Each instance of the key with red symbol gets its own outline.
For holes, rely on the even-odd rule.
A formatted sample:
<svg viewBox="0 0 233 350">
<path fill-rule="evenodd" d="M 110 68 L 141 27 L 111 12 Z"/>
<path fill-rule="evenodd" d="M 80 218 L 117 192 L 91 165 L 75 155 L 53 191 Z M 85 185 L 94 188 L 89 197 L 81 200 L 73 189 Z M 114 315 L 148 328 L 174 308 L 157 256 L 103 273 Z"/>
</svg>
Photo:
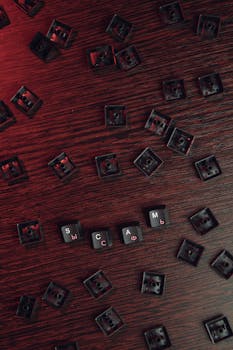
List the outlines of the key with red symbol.
<svg viewBox="0 0 233 350">
<path fill-rule="evenodd" d="M 110 230 L 107 228 L 103 229 L 100 229 L 95 231 L 91 233 L 92 245 L 92 247 L 96 250 L 100 251 L 105 250 L 111 247 L 112 245 L 112 239 Z"/>
<path fill-rule="evenodd" d="M 168 210 L 165 205 L 158 205 L 160 206 L 150 207 L 152 208 L 147 208 L 146 211 L 148 226 L 152 227 L 153 228 L 161 228 L 169 224 L 169 219 Z"/>
<path fill-rule="evenodd" d="M 140 226 L 139 222 L 131 222 L 131 223 L 120 225 L 121 232 L 122 236 L 123 243 L 127 245 L 135 243 L 142 242 L 143 240 L 143 234 L 142 229 Z"/>
</svg>

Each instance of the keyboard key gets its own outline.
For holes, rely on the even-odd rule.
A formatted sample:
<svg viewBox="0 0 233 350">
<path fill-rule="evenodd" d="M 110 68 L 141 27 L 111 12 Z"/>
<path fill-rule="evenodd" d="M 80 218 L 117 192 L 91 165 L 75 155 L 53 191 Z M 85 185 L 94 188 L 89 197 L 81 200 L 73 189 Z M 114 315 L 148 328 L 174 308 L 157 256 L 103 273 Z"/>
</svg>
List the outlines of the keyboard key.
<svg viewBox="0 0 233 350">
<path fill-rule="evenodd" d="M 92 245 L 93 249 L 95 249 L 99 251 L 105 250 L 111 247 L 112 247 L 112 240 L 111 233 L 109 229 L 101 229 L 97 231 L 91 233 Z"/>
<path fill-rule="evenodd" d="M 68 343 L 57 345 L 55 346 L 54 350 L 78 350 L 80 349 L 77 342 L 68 342 Z"/>
<path fill-rule="evenodd" d="M 201 92 L 204 97 L 212 96 L 213 95 L 222 93 L 224 91 L 223 86 L 220 75 L 217 73 L 212 73 L 207 75 L 199 77 L 198 80 Z"/>
<path fill-rule="evenodd" d="M 127 245 L 142 242 L 143 240 L 143 234 L 142 229 L 140 226 L 139 222 L 133 222 L 121 225 L 120 226 L 122 238 L 123 243 Z"/>
<path fill-rule="evenodd" d="M 84 281 L 83 283 L 86 288 L 91 295 L 96 298 L 99 298 L 105 295 L 112 290 L 112 285 L 111 283 L 102 271 L 98 271 Z"/>
<path fill-rule="evenodd" d="M 113 51 L 113 47 L 108 45 L 102 45 L 104 46 L 99 46 L 95 48 L 91 49 L 88 49 L 87 52 L 88 62 L 91 68 L 96 69 L 104 68 L 110 66 L 115 65 L 115 60 Z"/>
<path fill-rule="evenodd" d="M 132 24 L 116 14 L 115 13 L 109 24 L 106 30 L 106 31 L 111 37 L 117 41 L 122 42 L 126 40 L 129 36 L 131 34 L 132 28 Z"/>
<path fill-rule="evenodd" d="M 144 333 L 144 335 L 148 349 L 149 350 L 161 350 L 169 348 L 171 345 L 171 343 L 167 332 L 165 327 L 161 325 L 159 325 L 149 330 Z"/>
<path fill-rule="evenodd" d="M 17 228 L 19 239 L 21 244 L 26 246 L 37 243 L 43 240 L 42 228 L 38 220 L 33 220 L 35 221 L 30 221 L 22 223 L 17 224 Z"/>
<path fill-rule="evenodd" d="M 158 169 L 163 163 L 163 161 L 153 152 L 151 148 L 147 147 L 142 151 L 138 157 L 134 160 L 134 164 L 144 175 L 149 176 L 150 176 L 155 173 Z"/>
<path fill-rule="evenodd" d="M 57 175 L 58 178 L 65 182 L 67 182 L 76 174 L 78 170 L 77 168 L 71 159 L 65 152 L 63 152 L 60 154 L 48 163 L 48 166 L 52 168 L 53 172 Z"/>
<path fill-rule="evenodd" d="M 148 225 L 149 226 L 153 228 L 162 228 L 165 226 L 169 225 L 170 221 L 169 220 L 169 216 L 167 207 L 164 205 L 159 205 L 157 206 L 151 207 L 146 209 L 146 213 Z"/>
<path fill-rule="evenodd" d="M 184 239 L 179 249 L 177 254 L 177 258 L 190 264 L 194 266 L 197 266 L 202 254 L 204 250 L 204 247 L 190 240 L 186 239 Z"/>
<path fill-rule="evenodd" d="M 98 156 L 95 157 L 96 165 L 98 174 L 100 178 L 106 178 L 118 176 L 122 175 L 122 171 L 121 171 L 120 167 L 116 154 L 112 153 L 110 154 L 109 154 Z"/>
<path fill-rule="evenodd" d="M 41 99 L 34 93 L 30 90 L 24 86 L 22 86 L 12 98 L 11 101 L 15 106 L 16 108 L 29 117 L 32 117 L 39 109 L 42 105 L 43 103 Z"/>
<path fill-rule="evenodd" d="M 170 101 L 179 99 L 183 99 L 186 98 L 186 94 L 184 84 L 184 80 L 180 79 L 176 79 L 172 80 L 167 80 L 162 82 L 162 85 L 164 97 L 166 101 Z"/>
<path fill-rule="evenodd" d="M 226 250 L 222 250 L 224 251 L 221 251 L 211 264 L 211 267 L 218 273 L 223 277 L 226 279 L 228 279 L 232 276 L 233 272 L 233 255 Z"/>
<path fill-rule="evenodd" d="M 164 274 L 160 274 L 156 272 L 151 272 L 145 271 L 143 274 L 141 290 L 141 293 L 152 294 L 158 295 L 159 296 L 163 294 L 164 293 L 165 283 L 165 276 Z"/>
<path fill-rule="evenodd" d="M 69 299 L 71 294 L 70 295 L 70 291 L 54 282 L 50 282 L 44 294 L 42 299 L 49 305 L 54 307 L 55 308 L 60 308 L 66 304 L 67 304 L 68 300 Z"/>
<path fill-rule="evenodd" d="M 221 341 L 230 337 L 232 337 L 233 333 L 227 318 L 222 315 L 221 315 L 203 322 L 209 337 L 212 343 L 215 344 Z"/>
<path fill-rule="evenodd" d="M 43 34 L 39 32 L 34 36 L 29 46 L 32 52 L 39 58 L 45 62 L 49 62 L 53 60 L 59 56 L 60 52 L 57 46 L 54 42 L 50 40 Z"/>
<path fill-rule="evenodd" d="M 36 298 L 29 296 L 28 296 L 25 295 L 20 297 L 20 300 L 17 308 L 16 315 L 23 318 L 30 320 L 34 320 L 36 318 L 38 309 L 38 304 Z"/>
<path fill-rule="evenodd" d="M 218 222 L 212 212 L 209 208 L 205 208 L 200 210 L 191 216 L 189 219 L 192 225 L 196 231 L 202 235 L 207 233 L 219 225 Z"/>
<path fill-rule="evenodd" d="M 76 38 L 77 32 L 75 32 L 73 28 L 66 24 L 62 22 L 55 19 L 54 19 L 50 27 L 46 36 L 53 42 L 58 45 L 59 48 L 65 49 L 70 48 L 72 44 L 75 38 Z"/>
<path fill-rule="evenodd" d="M 24 181 L 28 179 L 28 176 L 22 162 L 21 162 L 17 156 L 15 156 L 11 158 L 0 162 L 0 171 L 4 180 L 7 181 L 9 185 L 11 185 Z"/>
<path fill-rule="evenodd" d="M 42 0 L 14 0 L 14 1 L 20 9 L 28 15 L 32 17 L 36 15 L 44 5 L 44 1 Z"/>
<path fill-rule="evenodd" d="M 184 18 L 182 9 L 180 3 L 177 1 L 172 2 L 167 4 L 165 4 L 159 7 L 159 12 L 162 20 L 164 24 L 168 25 L 180 23 L 184 21 Z"/>
<path fill-rule="evenodd" d="M 165 115 L 158 112 L 154 109 L 153 109 L 145 125 L 145 129 L 152 132 L 157 135 L 163 137 L 167 136 L 167 135 L 171 129 L 172 130 L 175 124 L 175 121 L 168 116 Z"/>
<path fill-rule="evenodd" d="M 13 114 L 9 108 L 4 102 L 0 100 L 0 131 L 2 131 L 4 130 L 15 123 L 16 121 L 16 120 Z"/>
<path fill-rule="evenodd" d="M 6 12 L 2 6 L 0 6 L 0 29 L 1 29 L 10 24 L 11 23 L 9 18 Z"/>
<path fill-rule="evenodd" d="M 106 336 L 111 336 L 121 329 L 124 325 L 124 324 L 118 313 L 116 312 L 114 308 L 110 307 L 102 313 L 95 318 L 95 320 L 97 324 L 102 331 Z"/>
<path fill-rule="evenodd" d="M 191 149 L 192 145 L 194 141 L 194 136 L 180 129 L 176 128 L 175 127 L 168 141 L 167 146 L 167 147 L 180 154 L 184 155 L 188 155 Z"/>
<path fill-rule="evenodd" d="M 199 176 L 201 180 L 206 181 L 222 174 L 222 172 L 217 160 L 215 156 L 213 155 L 211 155 L 196 162 L 195 163 L 195 167 Z"/>
<path fill-rule="evenodd" d="M 64 243 L 74 243 L 83 239 L 84 239 L 84 232 L 81 224 L 80 221 L 74 221 L 65 223 L 59 225 L 59 227 Z"/>
<path fill-rule="evenodd" d="M 105 108 L 105 123 L 106 127 L 112 127 L 110 128 L 119 127 L 125 127 L 127 124 L 127 118 L 125 108 L 125 106 L 117 105 L 106 105 Z"/>
<path fill-rule="evenodd" d="M 134 46 L 130 46 L 128 47 L 123 49 L 115 53 L 116 60 L 118 67 L 122 70 L 127 71 L 135 67 L 141 63 L 141 60 L 137 51 L 135 47 Z"/>
<path fill-rule="evenodd" d="M 202 39 L 206 39 L 209 40 L 217 38 L 220 31 L 221 25 L 221 21 L 219 16 L 208 15 L 204 15 L 200 14 L 198 20 L 196 30 L 196 34 L 200 36 L 201 36 Z"/>
</svg>

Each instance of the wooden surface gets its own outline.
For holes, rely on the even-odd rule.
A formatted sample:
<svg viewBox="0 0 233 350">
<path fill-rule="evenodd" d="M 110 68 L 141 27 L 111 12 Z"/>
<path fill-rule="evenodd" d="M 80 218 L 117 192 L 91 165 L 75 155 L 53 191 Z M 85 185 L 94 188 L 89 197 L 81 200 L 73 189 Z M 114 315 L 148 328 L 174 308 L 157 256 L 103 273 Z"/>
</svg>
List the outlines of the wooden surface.
<svg viewBox="0 0 233 350">
<path fill-rule="evenodd" d="M 233 253 L 232 236 L 233 217 L 232 212 L 232 173 L 233 169 L 232 152 L 233 46 L 232 42 L 233 24 L 233 1 L 183 1 L 183 8 L 186 21 L 184 25 L 167 27 L 162 24 L 157 11 L 159 1 L 123 0 L 47 1 L 43 10 L 32 20 L 19 10 L 12 1 L 1 1 L 13 23 L 0 31 L 1 98 L 10 105 L 18 122 L 0 134 L 1 146 L 0 161 L 17 154 L 22 159 L 29 174 L 29 181 L 9 187 L 4 180 L 0 181 L 1 236 L 0 255 L 0 346 L 2 350 L 51 350 L 59 340 L 78 340 L 81 350 L 146 350 L 142 332 L 161 323 L 169 333 L 173 349 L 188 350 L 232 349 L 232 338 L 215 346 L 210 343 L 201 321 L 218 314 L 225 314 L 233 327 L 232 279 L 227 281 L 218 276 L 209 266 L 210 261 L 224 247 Z M 128 73 L 113 69 L 95 74 L 87 65 L 86 49 L 107 43 L 112 44 L 118 49 L 125 45 L 115 43 L 104 31 L 113 13 L 118 13 L 135 25 L 132 40 L 141 55 L 142 64 Z M 28 45 L 37 30 L 46 33 L 54 17 L 78 29 L 78 37 L 72 48 L 62 52 L 62 57 L 46 65 L 30 52 Z M 196 136 L 190 156 L 184 157 L 174 153 L 158 138 L 144 130 L 145 114 L 153 107 L 175 119 L 179 127 Z M 100 255 L 91 249 L 88 234 L 85 241 L 74 247 L 62 243 L 57 227 L 59 221 L 79 218 L 87 233 L 89 228 L 108 227 L 113 231 L 113 248 Z M 192 31 L 192 17 L 200 13 L 220 14 L 224 23 L 218 40 L 202 42 Z M 23 83 L 43 99 L 44 105 L 32 120 L 27 118 L 10 104 L 10 99 Z M 45 238 L 43 243 L 32 249 L 27 249 L 19 243 L 15 224 L 32 219 L 39 219 L 43 225 Z M 112 338 L 105 337 L 94 322 L 94 317 L 112 304 L 127 324 L 125 330 Z M 63 150 L 68 153 L 79 168 L 79 174 L 67 185 L 63 185 L 46 164 Z M 66 311 L 55 310 L 40 300 L 50 280 L 59 282 L 72 292 L 73 298 Z M 101 268 L 115 287 L 114 293 L 98 301 L 93 299 L 83 287 L 82 280 Z M 123 172 L 122 177 L 104 183 L 97 176 L 93 157 L 112 152 L 117 153 Z M 140 294 L 140 276 L 144 270 L 154 270 L 167 274 L 166 294 L 161 298 Z M 210 207 L 221 225 L 205 236 L 198 236 L 186 218 L 204 206 Z M 165 162 L 153 178 L 147 178 L 132 164 L 135 157 L 149 145 Z M 105 104 L 126 104 L 129 118 L 129 128 L 112 131 L 105 129 L 103 110 Z M 168 206 L 171 218 L 171 227 L 158 231 L 147 228 L 142 209 L 155 204 L 164 204 Z M 179 261 L 175 257 L 180 240 L 185 237 L 205 246 L 205 251 L 197 268 Z M 207 100 L 200 95 L 196 77 L 213 71 L 220 72 L 224 87 L 224 95 Z M 224 174 L 204 183 L 197 177 L 192 162 L 213 153 L 218 159 Z M 144 243 L 128 248 L 119 241 L 118 223 L 140 220 L 144 233 Z M 41 305 L 38 321 L 31 325 L 15 315 L 19 297 L 25 294 L 37 297 Z M 187 99 L 166 103 L 162 97 L 161 81 L 172 77 L 185 79 Z"/>
</svg>

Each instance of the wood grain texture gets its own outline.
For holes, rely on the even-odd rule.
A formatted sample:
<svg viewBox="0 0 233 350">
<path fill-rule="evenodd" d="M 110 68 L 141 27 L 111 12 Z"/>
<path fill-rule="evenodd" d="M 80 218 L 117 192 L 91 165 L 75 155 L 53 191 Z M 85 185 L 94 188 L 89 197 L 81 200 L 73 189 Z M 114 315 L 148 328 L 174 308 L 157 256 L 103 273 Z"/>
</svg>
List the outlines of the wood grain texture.
<svg viewBox="0 0 233 350">
<path fill-rule="evenodd" d="M 4 181 L 0 181 L 1 234 L 0 257 L 0 342 L 2 350 L 51 350 L 59 340 L 78 340 L 81 350 L 137 350 L 146 349 L 142 332 L 159 323 L 167 328 L 174 350 L 209 350 L 213 348 L 202 325 L 202 321 L 219 313 L 226 315 L 233 327 L 232 279 L 227 281 L 218 276 L 209 266 L 211 259 L 224 247 L 233 253 L 232 236 L 233 217 L 232 212 L 233 132 L 232 115 L 233 85 L 233 1 L 190 0 L 182 1 L 186 21 L 182 26 L 166 27 L 161 23 L 158 13 L 159 1 L 123 0 L 47 1 L 46 5 L 36 17 L 31 19 L 18 9 L 12 1 L 1 0 L 11 20 L 11 24 L 0 31 L 1 98 L 7 103 L 23 83 L 44 100 L 43 106 L 33 119 L 29 119 L 10 105 L 18 122 L 0 134 L 0 161 L 17 154 L 24 163 L 29 175 L 29 181 L 9 187 Z M 105 44 L 112 44 L 118 49 L 125 45 L 116 43 L 104 32 L 113 13 L 118 13 L 135 25 L 131 42 L 137 47 L 143 63 L 128 73 L 112 69 L 95 74 L 87 65 L 86 49 Z M 62 56 L 46 65 L 30 52 L 28 45 L 37 30 L 46 33 L 53 18 L 58 18 L 78 30 L 78 37 L 71 49 L 62 52 Z M 175 119 L 179 127 L 196 136 L 190 157 L 183 157 L 172 152 L 161 140 L 144 130 L 145 116 L 152 106 Z M 62 243 L 57 227 L 57 222 L 78 218 L 87 232 L 90 227 L 111 227 L 114 240 L 112 249 L 99 255 L 91 248 L 88 234 L 85 241 L 74 247 Z M 220 14 L 223 23 L 219 39 L 202 42 L 192 31 L 192 18 L 199 13 Z M 44 227 L 45 241 L 34 248 L 26 249 L 18 243 L 16 223 L 38 218 Z M 105 337 L 95 324 L 94 317 L 112 304 L 128 325 L 125 330 L 112 338 Z M 67 185 L 62 185 L 46 164 L 63 150 L 68 153 L 79 168 L 79 174 Z M 102 269 L 115 287 L 114 292 L 99 301 L 93 300 L 81 284 L 83 280 L 98 269 Z M 72 292 L 73 297 L 66 311 L 55 310 L 40 300 L 50 280 L 58 281 Z M 122 177 L 104 183 L 97 176 L 93 157 L 112 152 L 117 153 L 123 172 Z M 140 276 L 144 270 L 154 270 L 167 274 L 166 294 L 161 298 L 140 294 Z M 219 227 L 205 236 L 198 236 L 186 219 L 201 207 L 210 207 L 220 223 Z M 154 177 L 148 179 L 134 167 L 133 160 L 148 145 L 164 160 L 164 164 Z M 175 256 L 182 237 L 189 238 L 206 247 L 198 268 L 179 262 Z M 160 231 L 152 230 L 146 226 L 143 208 L 155 204 L 167 204 L 171 218 L 171 227 Z M 197 77 L 213 71 L 220 72 L 224 87 L 224 95 L 211 99 L 204 99 L 198 91 Z M 127 106 L 129 125 L 127 129 L 107 130 L 104 125 L 104 104 L 122 104 Z M 216 155 L 223 172 L 221 176 L 203 183 L 196 175 L 192 162 L 210 154 Z M 119 241 L 118 223 L 140 220 L 144 233 L 144 243 L 128 248 Z M 15 315 L 19 297 L 25 294 L 37 297 L 41 305 L 38 322 L 28 324 Z M 185 79 L 187 99 L 168 103 L 164 101 L 161 88 L 162 80 L 175 77 Z M 216 349 L 232 350 L 232 339 L 223 341 Z"/>
</svg>

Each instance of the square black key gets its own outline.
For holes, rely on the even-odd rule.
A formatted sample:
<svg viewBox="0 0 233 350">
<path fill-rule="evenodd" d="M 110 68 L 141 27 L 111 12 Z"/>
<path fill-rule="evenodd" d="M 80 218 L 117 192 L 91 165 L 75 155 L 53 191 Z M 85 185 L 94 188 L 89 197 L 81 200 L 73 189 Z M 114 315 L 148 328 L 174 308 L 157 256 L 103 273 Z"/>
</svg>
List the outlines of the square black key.
<svg viewBox="0 0 233 350">
<path fill-rule="evenodd" d="M 232 337 L 233 333 L 229 323 L 226 317 L 222 315 L 215 317 L 206 321 L 204 321 L 204 325 L 207 331 L 209 337 L 213 344 L 215 344 L 221 341 L 230 337 Z"/>
<path fill-rule="evenodd" d="M 105 108 L 105 123 L 106 127 L 125 127 L 127 124 L 127 118 L 125 108 L 125 106 L 117 105 L 106 105 Z"/>
<path fill-rule="evenodd" d="M 4 102 L 0 100 L 0 131 L 2 131 L 4 130 L 16 122 L 15 118 L 13 114 L 9 108 Z"/>
<path fill-rule="evenodd" d="M 56 44 L 43 34 L 39 32 L 38 31 L 34 37 L 29 45 L 32 52 L 39 58 L 45 62 L 49 62 L 56 58 L 60 55 L 60 52 Z"/>
<path fill-rule="evenodd" d="M 66 24 L 55 19 L 54 19 L 50 27 L 46 36 L 53 42 L 58 45 L 59 48 L 65 49 L 70 48 L 77 34 L 74 30 L 73 28 Z"/>
<path fill-rule="evenodd" d="M 110 307 L 102 313 L 95 318 L 95 320 L 97 324 L 102 331 L 106 336 L 110 336 L 112 335 L 121 329 L 124 325 L 124 324 L 118 313 L 117 313 L 113 307 Z"/>
<path fill-rule="evenodd" d="M 77 342 L 70 342 L 61 344 L 55 346 L 54 350 L 78 350 L 80 349 Z"/>
<path fill-rule="evenodd" d="M 140 222 L 130 222 L 132 223 L 123 224 L 118 227 L 122 230 L 121 231 L 122 239 L 123 243 L 127 245 L 142 242 L 143 240 L 143 234 L 142 229 L 139 223 Z"/>
<path fill-rule="evenodd" d="M 155 173 L 162 164 L 163 162 L 152 150 L 151 148 L 147 147 L 142 151 L 138 157 L 134 160 L 134 164 L 144 175 L 149 176 L 150 176 Z"/>
<path fill-rule="evenodd" d="M 69 222 L 63 223 L 59 225 L 59 227 L 64 243 L 74 243 L 83 239 L 84 239 L 84 232 L 81 224 L 80 221 L 71 221 Z"/>
<path fill-rule="evenodd" d="M 209 208 L 204 208 L 199 211 L 191 216 L 189 219 L 192 225 L 196 231 L 202 235 L 207 233 L 219 225 L 218 222 L 212 212 Z"/>
<path fill-rule="evenodd" d="M 48 166 L 52 168 L 52 169 L 59 179 L 60 179 L 66 182 L 67 181 L 68 181 L 76 174 L 78 170 L 77 168 L 71 159 L 65 152 L 63 152 L 60 154 L 48 163 Z"/>
<path fill-rule="evenodd" d="M 180 79 L 176 79 L 172 80 L 163 81 L 162 84 L 162 85 L 164 97 L 166 101 L 170 101 L 179 99 L 183 99 L 186 98 L 186 94 L 184 84 L 184 80 Z"/>
<path fill-rule="evenodd" d="M 197 266 L 200 258 L 204 250 L 204 247 L 190 240 L 186 239 L 184 239 L 179 249 L 177 254 L 177 258 L 186 262 L 194 266 Z"/>
<path fill-rule="evenodd" d="M 93 249 L 100 251 L 110 248 L 112 245 L 112 238 L 111 233 L 109 229 L 100 229 L 96 231 L 91 233 L 92 245 Z"/>
<path fill-rule="evenodd" d="M 176 128 L 175 128 L 172 133 L 168 141 L 167 146 L 167 147 L 180 154 L 184 155 L 188 155 L 189 152 L 194 141 L 194 136 L 180 129 Z"/>
<path fill-rule="evenodd" d="M 169 348 L 171 345 L 171 343 L 167 332 L 165 327 L 161 325 L 159 325 L 145 332 L 144 335 L 148 349 L 149 350 L 161 350 Z"/>
<path fill-rule="evenodd" d="M 38 220 L 33 220 L 35 221 L 30 221 L 22 223 L 17 224 L 17 228 L 19 239 L 21 244 L 26 246 L 29 245 L 37 243 L 41 241 L 42 241 L 43 237 L 42 230 L 41 226 Z"/>
<path fill-rule="evenodd" d="M 222 174 L 222 172 L 217 160 L 215 156 L 213 155 L 211 155 L 196 162 L 195 163 L 195 167 L 199 176 L 202 179 L 200 180 L 206 181 Z"/>
<path fill-rule="evenodd" d="M 157 206 L 151 207 L 146 209 L 147 221 L 148 225 L 153 228 L 163 228 L 163 227 L 168 225 L 169 223 L 169 216 L 167 207 L 164 205 L 159 205 Z"/>
<path fill-rule="evenodd" d="M 219 94 L 223 92 L 223 86 L 220 75 L 217 73 L 212 73 L 207 75 L 199 77 L 198 80 L 201 92 L 204 97 L 213 96 L 211 95 Z"/>
<path fill-rule="evenodd" d="M 96 69 L 98 69 L 110 66 L 115 65 L 115 60 L 113 51 L 113 47 L 108 45 L 102 45 L 104 46 L 99 46 L 95 48 L 91 49 L 88 49 L 87 52 L 88 62 L 91 68 Z"/>
<path fill-rule="evenodd" d="M 10 24 L 11 23 L 8 16 L 6 12 L 2 6 L 0 6 L 0 29 L 1 29 Z"/>
<path fill-rule="evenodd" d="M 167 135 L 169 130 L 171 130 L 173 127 L 175 123 L 175 121 L 168 116 L 165 115 L 153 109 L 149 116 L 144 128 L 150 131 L 159 136 L 161 136 L 163 137 Z"/>
<path fill-rule="evenodd" d="M 122 171 L 121 171 L 120 167 L 116 154 L 112 153 L 110 154 L 108 154 L 100 156 L 96 156 L 95 158 L 97 170 L 98 174 L 100 178 L 106 178 L 113 177 L 117 176 L 122 175 Z"/>
<path fill-rule="evenodd" d="M 0 162 L 0 171 L 3 177 L 3 179 L 7 181 L 9 185 L 15 184 L 24 181 L 28 179 L 28 176 L 22 162 L 21 162 L 17 156 L 15 156 L 11 158 Z"/>
<path fill-rule="evenodd" d="M 32 17 L 36 15 L 44 5 L 44 1 L 42 0 L 14 0 L 14 1 L 20 9 L 28 15 Z"/>
<path fill-rule="evenodd" d="M 224 251 L 221 251 L 211 264 L 211 267 L 218 273 L 223 277 L 226 279 L 228 279 L 232 276 L 233 272 L 233 256 L 226 250 L 222 250 Z"/>
<path fill-rule="evenodd" d="M 20 297 L 20 300 L 17 308 L 16 315 L 24 318 L 30 320 L 34 320 L 37 315 L 38 306 L 36 298 L 29 296 L 25 296 L 25 295 Z"/>
<path fill-rule="evenodd" d="M 208 39 L 208 40 L 217 38 L 218 35 L 220 31 L 221 25 L 221 21 L 219 16 L 207 15 L 199 15 L 198 21 L 197 23 L 196 34 L 200 36 L 201 36 L 202 39 Z"/>
<path fill-rule="evenodd" d="M 132 30 L 132 24 L 116 14 L 114 14 L 106 30 L 107 33 L 111 35 L 111 37 L 117 41 L 122 42 L 126 40 L 129 36 Z"/>
<path fill-rule="evenodd" d="M 116 60 L 118 67 L 122 70 L 127 71 L 135 67 L 141 63 L 141 60 L 135 46 L 130 46 L 128 47 L 123 49 L 115 54 Z"/>
<path fill-rule="evenodd" d="M 184 21 L 183 11 L 182 10 L 181 5 L 179 1 L 175 1 L 167 4 L 165 4 L 159 7 L 159 11 L 163 22 L 168 25 L 172 24 L 176 24 Z"/>
<path fill-rule="evenodd" d="M 69 290 L 64 287 L 61 286 L 54 282 L 50 282 L 44 294 L 42 299 L 49 305 L 54 307 L 55 308 L 60 308 L 65 305 L 70 297 L 71 294 L 70 294 Z"/>
<path fill-rule="evenodd" d="M 149 272 L 145 271 L 143 274 L 141 290 L 141 293 L 152 294 L 160 296 L 163 294 L 165 286 L 165 275 L 154 272 Z"/>
<path fill-rule="evenodd" d="M 26 87 L 22 86 L 12 98 L 11 101 L 15 106 L 18 109 L 29 117 L 32 117 L 38 110 L 41 107 L 43 103 L 41 99 L 34 93 Z"/>
<path fill-rule="evenodd" d="M 83 283 L 86 288 L 93 297 L 98 298 L 102 297 L 110 291 L 112 290 L 112 285 L 111 283 L 102 271 L 97 271 L 97 272 L 85 280 L 84 281 Z"/>
</svg>

